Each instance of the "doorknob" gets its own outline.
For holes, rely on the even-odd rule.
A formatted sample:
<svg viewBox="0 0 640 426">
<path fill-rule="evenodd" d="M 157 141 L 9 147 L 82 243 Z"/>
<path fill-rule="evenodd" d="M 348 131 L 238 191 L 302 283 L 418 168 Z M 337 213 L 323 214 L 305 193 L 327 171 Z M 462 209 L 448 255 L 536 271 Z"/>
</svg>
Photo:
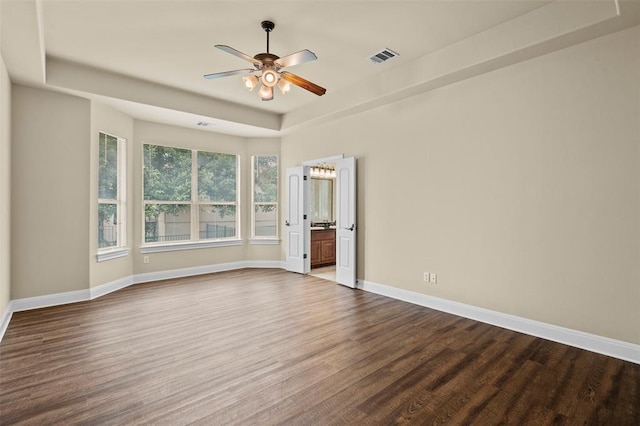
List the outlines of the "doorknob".
<svg viewBox="0 0 640 426">
<path fill-rule="evenodd" d="M 289 224 L 288 220 L 285 220 L 285 224 L 286 226 L 290 226 L 290 222 Z"/>
<path fill-rule="evenodd" d="M 352 231 L 355 229 L 355 224 L 352 224 L 351 227 L 345 228 L 343 229 L 347 230 Z"/>
</svg>

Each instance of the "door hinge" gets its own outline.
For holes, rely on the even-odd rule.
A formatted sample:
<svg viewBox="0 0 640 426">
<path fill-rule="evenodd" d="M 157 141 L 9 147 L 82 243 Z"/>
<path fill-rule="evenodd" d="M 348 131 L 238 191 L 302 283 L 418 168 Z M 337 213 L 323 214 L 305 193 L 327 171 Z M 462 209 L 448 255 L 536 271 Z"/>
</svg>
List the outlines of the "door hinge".
<svg viewBox="0 0 640 426">
<path fill-rule="evenodd" d="M 303 259 L 307 259 L 307 254 L 304 254 L 303 257 Z"/>
</svg>

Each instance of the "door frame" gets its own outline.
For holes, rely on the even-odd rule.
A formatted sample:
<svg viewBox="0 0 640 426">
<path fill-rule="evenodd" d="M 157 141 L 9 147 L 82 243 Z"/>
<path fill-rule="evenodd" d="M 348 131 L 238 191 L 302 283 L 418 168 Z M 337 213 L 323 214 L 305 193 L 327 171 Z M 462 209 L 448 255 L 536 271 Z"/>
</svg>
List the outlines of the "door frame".
<svg viewBox="0 0 640 426">
<path fill-rule="evenodd" d="M 308 167 L 319 166 L 325 164 L 330 164 L 338 160 L 344 159 L 344 154 L 339 154 L 337 155 L 329 156 L 311 160 L 303 161 L 301 166 L 310 166 Z M 310 245 L 311 237 L 311 231 L 309 226 L 305 231 L 306 232 L 305 239 Z M 310 200 L 306 200 L 310 203 Z M 310 255 L 310 249 L 309 251 L 309 257 Z M 311 269 L 309 267 L 309 272 Z M 335 185 L 334 190 L 335 192 Z M 310 209 L 310 204 L 309 208 Z"/>
<path fill-rule="evenodd" d="M 302 166 L 316 166 L 328 163 L 334 162 L 335 160 L 339 160 L 344 159 L 344 155 L 342 154 L 338 154 L 340 155 L 336 155 L 310 160 L 309 160 L 302 162 Z"/>
<path fill-rule="evenodd" d="M 302 164 L 304 166 L 311 166 L 309 167 L 318 166 L 324 164 L 331 164 L 336 162 L 336 161 L 345 159 L 344 154 L 337 154 L 339 155 L 334 155 L 320 158 L 303 161 Z M 305 240 L 310 242 L 311 233 L 310 226 L 304 231 L 308 233 L 305 236 Z M 337 251 L 337 243 L 336 245 L 336 253 Z M 336 278 L 336 284 L 337 282 L 337 276 Z M 357 276 L 356 279 L 357 282 Z"/>
</svg>

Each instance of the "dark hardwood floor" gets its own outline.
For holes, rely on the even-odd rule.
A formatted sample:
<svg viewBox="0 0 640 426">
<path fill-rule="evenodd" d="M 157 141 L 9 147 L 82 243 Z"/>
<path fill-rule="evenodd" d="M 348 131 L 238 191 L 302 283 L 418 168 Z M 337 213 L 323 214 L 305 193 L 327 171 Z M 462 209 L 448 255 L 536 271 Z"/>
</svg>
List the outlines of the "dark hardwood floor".
<svg viewBox="0 0 640 426">
<path fill-rule="evenodd" d="M 115 424 L 290 425 L 478 424 L 581 424 L 640 425 L 640 365 L 630 363 L 362 291 L 349 289 L 317 278 L 272 270 L 244 270 L 136 285 L 89 302 L 15 313 L 0 347 L 0 424 Z"/>
</svg>

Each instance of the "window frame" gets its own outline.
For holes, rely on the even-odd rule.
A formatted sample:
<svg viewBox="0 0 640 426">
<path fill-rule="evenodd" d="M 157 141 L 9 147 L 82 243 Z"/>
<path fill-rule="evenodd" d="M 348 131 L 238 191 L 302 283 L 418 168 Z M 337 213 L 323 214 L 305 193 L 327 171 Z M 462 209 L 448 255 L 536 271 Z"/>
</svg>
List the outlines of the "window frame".
<svg viewBox="0 0 640 426">
<path fill-rule="evenodd" d="M 280 182 L 279 176 L 280 168 L 279 156 L 275 154 L 261 154 L 257 155 L 252 155 L 251 160 L 251 231 L 250 244 L 280 244 L 279 231 L 279 204 L 280 190 L 279 186 Z M 255 200 L 256 180 L 255 170 L 256 160 L 260 157 L 276 157 L 276 194 L 275 201 L 271 202 L 259 202 Z M 256 236 L 256 207 L 261 205 L 272 205 L 276 207 L 275 235 L 271 236 Z"/>
<path fill-rule="evenodd" d="M 97 224 L 99 228 L 99 210 L 101 204 L 111 205 L 116 204 L 116 218 L 118 225 L 116 232 L 116 245 L 107 247 L 99 247 L 99 235 L 97 239 L 98 244 L 97 251 L 97 261 L 100 262 L 126 256 L 130 253 L 129 252 L 127 237 L 127 177 L 127 139 L 104 131 L 98 131 L 98 142 L 97 161 L 99 162 L 100 155 L 99 150 L 103 135 L 107 137 L 115 138 L 117 143 L 116 166 L 117 173 L 116 199 L 100 198 L 99 184 L 100 182 L 100 168 L 99 163 L 97 169 L 97 184 L 98 188 L 96 208 L 97 207 Z"/>
<path fill-rule="evenodd" d="M 141 218 L 141 240 L 140 253 L 149 253 L 202 248 L 226 246 L 233 246 L 242 244 L 241 229 L 241 199 L 240 194 L 241 180 L 241 158 L 240 154 L 224 152 L 220 152 L 156 143 L 144 142 L 140 145 L 142 150 L 141 163 L 142 176 L 141 183 L 141 197 L 142 201 Z M 190 151 L 191 157 L 191 170 L 190 174 L 191 196 L 189 200 L 179 201 L 151 200 L 145 200 L 144 185 L 144 174 L 145 162 L 144 153 L 145 145 L 158 146 L 186 150 Z M 231 155 L 235 157 L 236 174 L 235 172 L 236 185 L 235 202 L 222 202 L 200 201 L 198 190 L 198 156 L 200 152 L 215 154 Z M 190 211 L 189 215 L 190 221 L 190 239 L 170 242 L 146 242 L 146 208 L 148 204 L 189 205 Z M 200 207 L 210 205 L 234 205 L 236 210 L 235 219 L 236 236 L 231 237 L 201 239 L 199 226 Z"/>
</svg>

